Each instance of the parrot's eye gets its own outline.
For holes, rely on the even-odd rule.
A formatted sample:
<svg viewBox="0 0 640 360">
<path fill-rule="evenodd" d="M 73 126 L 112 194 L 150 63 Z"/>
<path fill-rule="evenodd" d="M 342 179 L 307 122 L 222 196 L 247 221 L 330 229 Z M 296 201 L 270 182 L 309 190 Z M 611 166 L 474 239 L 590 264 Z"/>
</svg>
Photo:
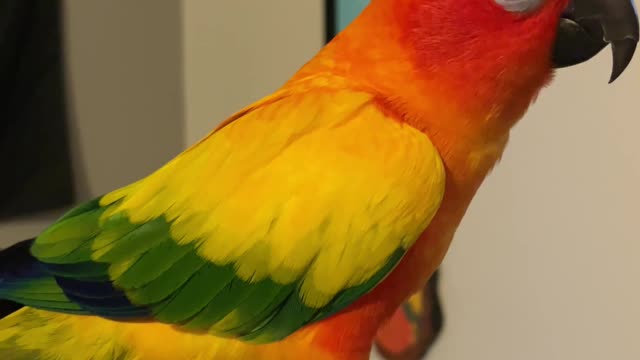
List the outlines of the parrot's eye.
<svg viewBox="0 0 640 360">
<path fill-rule="evenodd" d="M 507 11 L 515 13 L 526 13 L 531 12 L 536 10 L 543 4 L 545 0 L 494 0 L 495 2 Z"/>
</svg>

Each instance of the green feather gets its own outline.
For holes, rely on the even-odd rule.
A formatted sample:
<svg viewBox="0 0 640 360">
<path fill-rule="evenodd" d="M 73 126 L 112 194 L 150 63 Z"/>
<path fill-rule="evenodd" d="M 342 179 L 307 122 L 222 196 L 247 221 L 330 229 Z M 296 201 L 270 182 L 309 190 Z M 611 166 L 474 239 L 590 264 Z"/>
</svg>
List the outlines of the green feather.
<svg viewBox="0 0 640 360">
<path fill-rule="evenodd" d="M 76 216 L 95 210 L 100 209 L 100 197 L 95 199 L 91 200 L 77 206 L 65 213 L 57 222 L 62 222 Z"/>
<path fill-rule="evenodd" d="M 326 306 L 320 309 L 307 307 L 302 301 L 299 282 L 280 284 L 268 278 L 257 282 L 246 282 L 236 276 L 233 263 L 221 266 L 199 256 L 196 244 L 178 244 L 171 236 L 171 225 L 163 218 L 156 218 L 141 224 L 133 224 L 124 212 L 116 213 L 105 218 L 103 214 L 113 205 L 101 208 L 95 200 L 72 210 L 39 237 L 31 250 L 35 256 L 52 265 L 50 269 L 54 275 L 83 280 L 111 280 L 116 288 L 122 289 L 133 304 L 148 306 L 156 320 L 172 324 L 181 324 L 186 330 L 207 331 L 222 336 L 229 336 L 256 343 L 266 343 L 283 339 L 307 324 L 324 319 L 342 310 L 373 288 L 397 265 L 405 251 L 399 248 L 372 278 L 358 286 L 343 290 Z M 63 308 L 67 311 L 82 311 L 79 307 L 69 301 L 51 278 L 50 284 L 46 282 L 14 291 L 12 295 L 35 306 L 47 309 Z M 108 310 L 109 304 L 99 306 Z"/>
<path fill-rule="evenodd" d="M 55 244 L 60 245 L 66 243 L 78 243 L 94 236 L 100 231 L 99 224 L 99 219 L 103 212 L 101 209 L 96 209 L 66 219 L 55 223 L 41 234 L 36 241 L 36 245 L 41 246 L 48 244 Z"/>
<path fill-rule="evenodd" d="M 93 239 L 92 244 L 92 248 L 96 253 L 93 257 L 98 257 L 99 255 L 108 251 L 114 246 L 124 240 L 125 236 L 132 232 L 140 226 L 140 224 L 132 224 L 125 215 L 121 213 L 118 213 L 106 219 L 101 219 L 102 221 L 100 234 Z"/>
<path fill-rule="evenodd" d="M 273 342 L 281 340 L 299 329 L 308 323 L 311 318 L 313 318 L 317 310 L 306 306 L 302 303 L 297 291 L 295 291 L 289 296 L 284 304 L 277 310 L 272 317 L 267 319 L 258 327 L 252 332 L 239 338 L 242 340 L 260 344 Z"/>
<path fill-rule="evenodd" d="M 250 292 L 246 293 L 243 299 L 239 299 L 231 316 L 215 324 L 213 329 L 217 333 L 227 333 L 236 336 L 242 336 L 252 332 L 262 324 L 266 319 L 270 318 L 281 305 L 284 300 L 291 294 L 294 289 L 294 285 L 283 285 L 277 284 L 269 279 L 266 279 L 257 284 L 253 284 Z"/>
<path fill-rule="evenodd" d="M 127 291 L 127 297 L 137 304 L 153 304 L 161 302 L 170 296 L 174 292 L 186 283 L 193 274 L 206 264 L 206 261 L 197 255 L 195 250 L 188 253 L 174 264 L 157 278 L 141 288 Z"/>
<path fill-rule="evenodd" d="M 76 250 L 80 250 L 84 254 L 89 254 L 91 253 L 87 243 L 87 238 L 83 239 L 78 238 L 76 239 L 70 240 L 58 243 L 48 244 L 42 244 L 34 243 L 31 249 L 32 254 L 39 259 L 52 263 L 65 263 L 69 261 L 65 259 L 73 258 L 77 258 L 77 254 L 73 254 Z M 82 251 L 82 247 L 89 251 Z"/>
<path fill-rule="evenodd" d="M 72 278 L 83 280 L 104 281 L 109 280 L 108 274 L 109 264 L 97 263 L 89 261 L 84 261 L 71 264 L 63 264 L 55 266 L 49 266 L 48 269 L 50 273 L 56 276 Z"/>
<path fill-rule="evenodd" d="M 193 316 L 201 310 L 213 299 L 217 306 L 225 307 L 225 304 L 217 301 L 218 297 L 216 295 L 236 276 L 232 266 L 219 266 L 209 263 L 196 272 L 185 285 L 181 287 L 171 299 L 164 305 L 160 311 L 154 311 L 154 315 L 158 320 L 173 323 L 177 323 L 182 322 Z"/>
<path fill-rule="evenodd" d="M 143 255 L 125 272 L 114 280 L 115 285 L 127 289 L 136 289 L 141 287 L 156 279 L 171 268 L 174 264 L 182 259 L 187 254 L 194 251 L 193 247 L 185 245 L 181 246 L 167 236 L 160 243 Z"/>
<path fill-rule="evenodd" d="M 98 261 L 112 263 L 124 259 L 136 257 L 147 251 L 161 242 L 166 239 L 169 229 L 169 227 L 163 219 L 156 219 L 150 222 L 145 223 L 133 229 L 125 235 L 118 241 L 109 246 L 108 249 L 97 252 L 94 256 Z"/>
<path fill-rule="evenodd" d="M 79 244 L 76 248 L 69 252 L 59 253 L 55 248 L 46 245 L 37 247 L 34 245 L 31 250 L 33 255 L 40 260 L 49 264 L 70 264 L 81 263 L 91 261 L 91 255 L 93 252 L 91 248 L 91 239 L 87 239 L 87 240 Z"/>
<path fill-rule="evenodd" d="M 31 307 L 53 311 L 68 311 L 81 312 L 82 310 L 78 305 L 72 302 L 65 298 L 61 300 L 50 300 L 31 297 L 27 297 L 15 296 L 10 294 L 5 296 L 3 293 L 3 298 L 12 301 Z"/>
<path fill-rule="evenodd" d="M 9 294 L 5 294 L 15 299 L 30 299 L 33 301 L 62 302 L 69 302 L 69 300 L 59 289 L 57 293 L 36 293 L 27 291 L 25 292 L 18 290 L 14 290 Z"/>
<path fill-rule="evenodd" d="M 36 279 L 22 279 L 12 280 L 2 279 L 2 288 L 0 288 L 0 292 L 9 292 L 13 293 L 18 291 L 23 294 L 38 294 L 61 293 L 61 290 L 53 278 L 49 278 L 43 279 L 40 278 Z"/>
<path fill-rule="evenodd" d="M 104 210 L 86 206 L 89 211 L 83 212 L 72 210 L 73 216 L 67 215 L 47 229 L 39 236 L 31 247 L 31 252 L 36 258 L 52 263 L 69 263 L 91 254 L 90 248 L 91 240 L 100 233 L 99 219 Z"/>
<path fill-rule="evenodd" d="M 235 276 L 231 265 L 229 268 L 234 279 L 223 288 L 220 289 L 214 299 L 210 302 L 208 306 L 199 313 L 184 326 L 188 329 L 197 330 L 209 330 L 215 324 L 221 320 L 235 308 L 238 302 L 251 293 L 251 288 L 259 285 L 251 284 L 241 280 Z"/>
<path fill-rule="evenodd" d="M 326 318 L 342 310 L 357 299 L 370 291 L 388 275 L 399 262 L 405 254 L 405 250 L 399 249 L 394 252 L 387 261 L 384 267 L 380 268 L 368 281 L 358 286 L 346 289 L 339 293 L 328 306 L 324 308 L 314 317 L 313 321 L 318 321 Z"/>
</svg>

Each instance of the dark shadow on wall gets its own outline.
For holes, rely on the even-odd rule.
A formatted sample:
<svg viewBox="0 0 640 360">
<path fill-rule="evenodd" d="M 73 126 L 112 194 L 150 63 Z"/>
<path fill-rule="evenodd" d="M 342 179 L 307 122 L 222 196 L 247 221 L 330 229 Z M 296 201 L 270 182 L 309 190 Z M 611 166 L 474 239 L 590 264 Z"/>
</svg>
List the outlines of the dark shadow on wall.
<svg viewBox="0 0 640 360">
<path fill-rule="evenodd" d="M 0 169 L 0 219 L 63 207 L 73 202 L 73 178 L 69 147 L 63 61 L 62 26 L 62 13 L 61 0 L 0 0 Z"/>
</svg>

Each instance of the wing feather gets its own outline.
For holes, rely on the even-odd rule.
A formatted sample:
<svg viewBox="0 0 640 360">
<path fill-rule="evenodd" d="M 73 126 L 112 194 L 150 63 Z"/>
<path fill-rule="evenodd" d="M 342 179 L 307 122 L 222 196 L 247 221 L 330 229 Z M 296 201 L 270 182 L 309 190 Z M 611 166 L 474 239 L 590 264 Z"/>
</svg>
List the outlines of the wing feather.
<svg viewBox="0 0 640 360">
<path fill-rule="evenodd" d="M 47 302 L 65 300 L 78 306 L 68 310 L 127 320 L 147 319 L 179 325 L 188 330 L 209 332 L 256 342 L 267 342 L 284 338 L 301 327 L 342 310 L 382 281 L 426 228 L 437 211 L 444 192 L 444 170 L 438 153 L 425 135 L 381 111 L 372 95 L 357 91 L 319 89 L 315 92 L 280 94 L 242 112 L 213 133 L 150 176 L 72 210 L 42 234 L 30 249 L 46 270 L 38 279 L 23 280 L 31 285 L 41 280 L 42 294 L 16 291 L 11 297 L 34 307 L 64 308 Z"/>
</svg>

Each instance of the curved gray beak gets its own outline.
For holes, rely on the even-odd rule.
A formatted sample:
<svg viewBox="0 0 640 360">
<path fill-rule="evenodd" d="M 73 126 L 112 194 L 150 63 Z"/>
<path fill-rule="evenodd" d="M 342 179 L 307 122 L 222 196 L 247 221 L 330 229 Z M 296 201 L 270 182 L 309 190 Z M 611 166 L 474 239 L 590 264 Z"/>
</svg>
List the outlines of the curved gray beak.
<svg viewBox="0 0 640 360">
<path fill-rule="evenodd" d="M 639 38 L 639 26 L 637 14 L 634 8 L 633 0 L 572 0 L 569 6 L 562 15 L 553 54 L 553 64 L 558 68 L 570 66 L 587 61 L 600 52 L 607 44 L 611 44 L 613 56 L 613 67 L 609 83 L 617 79 L 627 67 L 633 57 Z"/>
</svg>

